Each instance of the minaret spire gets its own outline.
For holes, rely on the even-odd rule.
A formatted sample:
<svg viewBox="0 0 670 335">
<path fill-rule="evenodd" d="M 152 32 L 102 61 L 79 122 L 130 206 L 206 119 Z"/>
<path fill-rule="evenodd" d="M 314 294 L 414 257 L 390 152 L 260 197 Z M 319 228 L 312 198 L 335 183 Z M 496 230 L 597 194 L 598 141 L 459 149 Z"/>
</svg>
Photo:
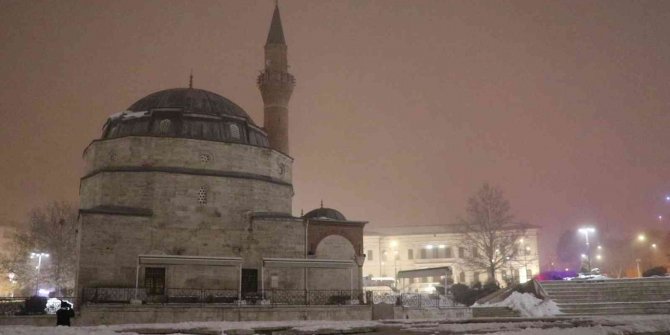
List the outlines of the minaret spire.
<svg viewBox="0 0 670 335">
<path fill-rule="evenodd" d="M 288 128 L 289 124 L 288 105 L 295 83 L 295 78 L 288 72 L 287 47 L 280 16 L 278 2 L 276 2 L 265 46 L 265 68 L 256 80 L 264 102 L 264 128 L 268 135 L 270 147 L 283 153 L 289 154 L 289 147 Z"/>
<path fill-rule="evenodd" d="M 189 88 L 192 89 L 193 87 L 193 70 L 191 69 L 189 77 Z"/>
<path fill-rule="evenodd" d="M 278 4 L 278 0 L 275 5 L 275 8 L 272 19 L 268 35 L 266 42 L 266 46 L 271 44 L 275 44 L 286 45 L 286 44 L 283 32 L 283 28 L 281 23 L 281 19 Z"/>
</svg>

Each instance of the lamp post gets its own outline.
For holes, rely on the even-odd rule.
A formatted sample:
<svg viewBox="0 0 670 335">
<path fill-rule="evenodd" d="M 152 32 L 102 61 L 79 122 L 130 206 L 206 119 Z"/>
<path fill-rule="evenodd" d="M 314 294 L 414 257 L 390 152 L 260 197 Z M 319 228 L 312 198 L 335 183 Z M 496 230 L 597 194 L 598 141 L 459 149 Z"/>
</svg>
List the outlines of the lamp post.
<svg viewBox="0 0 670 335">
<path fill-rule="evenodd" d="M 587 250 L 586 256 L 587 262 L 587 269 L 589 273 L 590 273 L 592 269 L 591 266 L 591 252 L 589 240 L 589 233 L 595 233 L 595 228 L 589 227 L 584 227 L 586 228 L 581 228 L 577 231 L 584 234 Z"/>
<path fill-rule="evenodd" d="M 39 293 L 39 283 L 40 275 L 41 261 L 43 257 L 49 258 L 49 254 L 47 253 L 43 253 L 39 252 L 41 253 L 31 253 L 31 259 L 37 258 L 38 259 L 38 263 L 36 267 L 37 271 L 36 281 L 35 294 L 36 295 L 40 294 Z"/>
<path fill-rule="evenodd" d="M 14 286 L 16 283 L 15 277 L 16 277 L 15 273 L 11 272 L 9 274 L 8 272 L 8 277 L 10 285 L 11 290 L 10 295 L 12 297 L 14 297 Z"/>
</svg>

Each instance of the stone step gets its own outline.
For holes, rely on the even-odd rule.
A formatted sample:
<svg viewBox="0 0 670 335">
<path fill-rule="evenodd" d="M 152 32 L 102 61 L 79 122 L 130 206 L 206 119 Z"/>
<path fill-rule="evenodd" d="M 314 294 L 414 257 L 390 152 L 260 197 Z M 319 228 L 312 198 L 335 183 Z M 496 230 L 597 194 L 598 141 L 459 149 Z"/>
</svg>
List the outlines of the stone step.
<svg viewBox="0 0 670 335">
<path fill-rule="evenodd" d="M 661 283 L 657 284 L 649 283 L 644 284 L 630 285 L 600 285 L 596 284 L 584 285 L 580 284 L 570 285 L 559 285 L 549 286 L 541 285 L 545 289 L 556 289 L 577 288 L 583 289 L 600 288 L 622 288 L 620 289 L 629 288 L 670 288 L 670 284 Z"/>
<path fill-rule="evenodd" d="M 589 298 L 577 297 L 572 298 L 554 297 L 550 299 L 558 303 L 562 303 L 564 302 L 568 303 L 572 302 L 576 303 L 589 302 L 622 302 L 631 301 L 635 302 L 654 301 L 662 300 L 666 301 L 670 301 L 670 297 L 666 296 L 660 297 L 656 296 L 642 297 L 618 297 L 606 296 L 608 297 Z"/>
<path fill-rule="evenodd" d="M 559 306 L 559 310 L 564 314 L 581 315 L 605 315 L 628 314 L 670 314 L 670 306 L 656 306 L 652 305 L 630 306 L 609 306 L 605 307 L 601 306 L 585 305 L 578 308 L 574 307 L 563 307 Z"/>
<path fill-rule="evenodd" d="M 571 292 L 578 293 L 603 292 L 629 292 L 633 291 L 638 292 L 670 292 L 670 289 L 648 287 L 650 288 L 639 288 L 617 289 L 594 288 L 588 289 L 577 289 L 573 288 L 557 289 L 545 289 L 544 292 L 563 293 L 567 293 Z"/>
<path fill-rule="evenodd" d="M 643 285 L 647 284 L 662 285 L 667 285 L 670 281 L 670 280 L 664 280 L 660 281 L 640 281 L 620 282 L 598 281 L 576 282 L 571 281 L 557 282 L 540 282 L 541 285 L 555 287 L 567 285 L 620 285 L 624 286 L 629 285 Z"/>
<path fill-rule="evenodd" d="M 640 295 L 649 296 L 666 296 L 670 295 L 670 291 L 611 291 L 579 292 L 572 291 L 568 292 L 548 292 L 544 291 L 550 296 L 555 297 L 570 297 L 581 296 L 586 297 L 609 296 L 642 296 Z"/>
<path fill-rule="evenodd" d="M 640 280 L 618 281 L 609 280 L 607 281 L 544 281 L 539 283 L 545 287 L 556 287 L 576 285 L 592 285 L 590 286 L 599 285 L 611 286 L 614 285 L 626 286 L 633 285 L 631 286 L 650 285 L 670 285 L 670 279 L 664 279 L 660 280 Z"/>
<path fill-rule="evenodd" d="M 670 278 L 610 280 L 602 281 L 564 281 L 542 282 L 540 284 L 549 297 L 556 302 L 560 310 L 566 315 L 606 315 L 629 314 L 670 314 Z"/>
<path fill-rule="evenodd" d="M 640 285 L 638 286 L 574 286 L 552 287 L 542 287 L 546 291 L 581 291 L 604 290 L 670 290 L 670 285 L 643 285 L 645 286 Z"/>
</svg>

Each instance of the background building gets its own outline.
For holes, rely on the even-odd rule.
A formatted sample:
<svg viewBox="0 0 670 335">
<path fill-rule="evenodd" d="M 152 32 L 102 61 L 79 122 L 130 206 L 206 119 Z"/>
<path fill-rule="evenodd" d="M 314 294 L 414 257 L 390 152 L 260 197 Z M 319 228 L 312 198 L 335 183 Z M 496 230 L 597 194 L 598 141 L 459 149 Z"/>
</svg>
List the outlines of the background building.
<svg viewBox="0 0 670 335">
<path fill-rule="evenodd" d="M 444 267 L 450 267 L 452 271 L 452 282 L 471 285 L 477 282 L 485 283 L 488 278 L 487 270 L 472 268 L 465 263 L 464 255 L 473 251 L 462 246 L 463 235 L 461 225 L 436 225 L 434 226 L 416 226 L 377 228 L 365 232 L 364 241 L 366 260 L 362 273 L 368 278 L 391 278 L 395 279 L 399 271 Z M 518 255 L 515 259 L 511 259 L 507 265 L 496 273 L 496 280 L 503 285 L 510 279 L 516 282 L 524 282 L 530 279 L 539 272 L 538 235 L 538 227 L 529 226 L 524 237 L 518 241 Z M 397 281 L 398 288 L 413 291 L 419 289 L 442 284 L 444 280 L 434 277 L 414 278 L 413 283 Z"/>
</svg>

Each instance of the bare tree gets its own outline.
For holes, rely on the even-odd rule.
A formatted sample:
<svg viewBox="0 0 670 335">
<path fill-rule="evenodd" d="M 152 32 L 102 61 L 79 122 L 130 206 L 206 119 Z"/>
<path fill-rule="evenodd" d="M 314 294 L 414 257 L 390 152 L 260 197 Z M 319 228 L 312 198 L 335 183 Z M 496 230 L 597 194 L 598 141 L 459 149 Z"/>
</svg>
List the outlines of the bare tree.
<svg viewBox="0 0 670 335">
<path fill-rule="evenodd" d="M 14 237 L 11 250 L 0 258 L 0 268 L 7 272 L 15 273 L 17 282 L 24 287 L 36 288 L 38 280 L 44 286 L 54 287 L 58 295 L 62 295 L 65 289 L 72 289 L 74 285 L 76 262 L 76 236 L 77 210 L 71 205 L 64 202 L 54 202 L 44 207 L 33 209 L 30 213 L 26 229 L 17 233 Z M 49 253 L 49 258 L 43 258 L 40 266 L 38 279 L 37 259 L 31 259 L 31 252 Z"/>
<path fill-rule="evenodd" d="M 459 220 L 464 230 L 462 243 L 468 250 L 464 259 L 466 265 L 475 269 L 485 269 L 489 276 L 489 282 L 495 281 L 495 271 L 504 268 L 509 261 L 515 259 L 519 253 L 517 243 L 525 234 L 524 225 L 515 221 L 515 217 L 511 214 L 509 202 L 504 198 L 501 190 L 484 183 L 475 196 L 469 198 L 466 210 L 466 217 Z"/>
</svg>

